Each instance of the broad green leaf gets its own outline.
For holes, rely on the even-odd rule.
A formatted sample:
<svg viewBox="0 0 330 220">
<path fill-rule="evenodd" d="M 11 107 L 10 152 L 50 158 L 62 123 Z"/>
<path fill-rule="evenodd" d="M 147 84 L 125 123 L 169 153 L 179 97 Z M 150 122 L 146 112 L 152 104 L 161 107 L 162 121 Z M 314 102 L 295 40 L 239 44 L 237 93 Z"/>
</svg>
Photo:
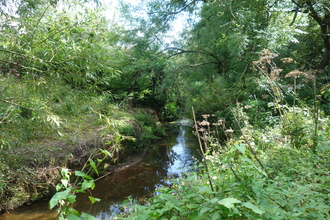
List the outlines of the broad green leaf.
<svg viewBox="0 0 330 220">
<path fill-rule="evenodd" d="M 198 217 L 198 212 L 196 211 L 194 211 L 190 213 L 188 217 L 188 220 L 193 220 L 200 219 L 199 215 Z"/>
<path fill-rule="evenodd" d="M 247 157 L 243 156 L 245 157 L 242 157 L 242 160 L 245 161 L 249 162 L 249 163 L 254 165 L 253 161 Z"/>
<path fill-rule="evenodd" d="M 263 211 L 256 206 L 249 202 L 245 203 L 243 203 L 244 206 L 252 210 L 256 213 L 258 214 L 262 214 L 266 212 L 264 211 Z"/>
<path fill-rule="evenodd" d="M 198 187 L 199 192 L 203 193 L 206 192 L 211 192 L 211 188 L 208 186 L 201 186 L 203 187 Z"/>
<path fill-rule="evenodd" d="M 214 220 L 218 220 L 220 218 L 220 214 L 217 212 L 213 213 L 213 214 L 211 219 Z"/>
<path fill-rule="evenodd" d="M 81 220 L 83 219 L 73 214 L 69 214 L 68 216 L 67 214 L 67 220 Z"/>
<path fill-rule="evenodd" d="M 186 208 L 191 209 L 195 209 L 200 207 L 200 205 L 198 204 L 188 204 L 187 203 Z"/>
<path fill-rule="evenodd" d="M 219 200 L 218 198 L 214 198 L 210 200 L 210 203 L 214 204 L 215 203 Z"/>
<path fill-rule="evenodd" d="M 82 177 L 86 175 L 84 172 L 80 171 L 75 171 L 75 175 L 78 176 Z"/>
<path fill-rule="evenodd" d="M 70 194 L 67 198 L 70 203 L 73 204 L 75 201 L 76 203 L 76 195 L 72 194 Z"/>
<path fill-rule="evenodd" d="M 85 190 L 89 188 L 94 189 L 95 185 L 94 181 L 93 180 L 89 180 L 89 181 L 85 179 L 83 183 L 82 182 L 81 190 Z"/>
<path fill-rule="evenodd" d="M 67 188 L 65 191 L 59 192 L 58 192 L 53 196 L 49 202 L 50 208 L 51 209 L 55 207 L 61 199 L 62 200 L 66 200 L 69 195 L 71 191 L 72 187 Z"/>
<path fill-rule="evenodd" d="M 237 149 L 244 155 L 246 150 L 246 146 L 243 144 L 237 144 L 235 145 L 236 149 Z"/>
<path fill-rule="evenodd" d="M 97 174 L 98 175 L 99 175 L 98 170 L 95 163 L 92 159 L 89 158 L 89 161 L 91 166 Z"/>
<path fill-rule="evenodd" d="M 82 212 L 81 218 L 82 217 L 87 220 L 97 220 L 95 217 L 89 214 Z"/>
<path fill-rule="evenodd" d="M 78 176 L 88 179 L 93 180 L 93 178 L 81 171 L 75 171 L 75 175 Z"/>
<path fill-rule="evenodd" d="M 268 177 L 267 173 L 262 169 L 260 167 L 256 166 L 254 167 L 262 174 L 266 177 Z"/>
<path fill-rule="evenodd" d="M 228 208 L 233 208 L 235 203 L 241 203 L 241 201 L 235 198 L 227 198 L 223 199 L 217 202 L 222 205 L 223 205 Z"/>
<path fill-rule="evenodd" d="M 211 209 L 207 207 L 203 207 L 200 211 L 200 215 L 202 215 L 206 212 L 210 210 L 211 210 Z"/>
</svg>

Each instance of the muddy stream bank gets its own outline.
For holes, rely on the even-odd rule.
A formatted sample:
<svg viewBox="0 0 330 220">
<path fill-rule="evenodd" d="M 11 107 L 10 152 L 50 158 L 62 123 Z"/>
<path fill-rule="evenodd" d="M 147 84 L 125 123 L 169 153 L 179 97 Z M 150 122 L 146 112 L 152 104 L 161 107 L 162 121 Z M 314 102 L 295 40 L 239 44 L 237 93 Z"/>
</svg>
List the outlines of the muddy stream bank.
<svg viewBox="0 0 330 220">
<path fill-rule="evenodd" d="M 157 143 L 156 149 L 149 152 L 143 157 L 139 156 L 132 157 L 119 167 L 114 168 L 113 172 L 104 178 L 97 181 L 95 189 L 92 192 L 93 196 L 102 200 L 96 203 L 91 207 L 89 200 L 85 194 L 81 194 L 77 195 L 77 201 L 74 208 L 79 211 L 88 212 L 92 215 L 101 220 L 105 220 L 112 219 L 113 216 L 120 213 L 120 204 L 129 197 L 142 202 L 153 195 L 155 190 L 161 186 L 169 184 L 168 177 L 176 177 L 180 176 L 182 172 L 186 172 L 190 170 L 195 160 L 200 158 L 198 151 L 198 144 L 195 136 L 193 135 L 190 127 L 181 125 L 178 129 L 178 131 L 164 138 Z M 56 219 L 57 215 L 56 210 L 48 210 L 48 201 L 39 201 L 19 208 L 12 212 L 6 213 L 0 215 L 0 220 L 43 220 Z"/>
</svg>

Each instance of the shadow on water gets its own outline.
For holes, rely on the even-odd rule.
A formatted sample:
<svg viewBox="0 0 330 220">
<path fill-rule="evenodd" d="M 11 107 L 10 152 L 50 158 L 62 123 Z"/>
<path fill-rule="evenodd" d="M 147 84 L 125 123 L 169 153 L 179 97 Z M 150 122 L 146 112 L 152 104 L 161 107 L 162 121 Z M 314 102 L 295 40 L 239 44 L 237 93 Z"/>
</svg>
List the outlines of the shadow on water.
<svg viewBox="0 0 330 220">
<path fill-rule="evenodd" d="M 183 172 L 187 172 L 192 169 L 192 166 L 196 160 L 201 158 L 198 152 L 198 144 L 195 137 L 192 133 L 190 127 L 184 126 L 180 126 L 178 133 L 169 136 L 164 138 L 158 142 L 158 149 L 150 151 L 141 162 L 121 171 L 112 174 L 98 181 L 95 188 L 92 192 L 93 196 L 102 200 L 96 203 L 91 207 L 89 200 L 85 194 L 81 194 L 77 195 L 77 201 L 74 206 L 77 210 L 89 213 L 101 220 L 109 219 L 113 216 L 120 213 L 120 204 L 129 197 L 142 203 L 153 195 L 155 190 L 161 186 L 169 184 L 168 177 L 180 177 Z M 0 220 L 33 220 L 37 219 L 43 220 L 56 219 L 56 212 L 48 210 L 48 201 L 36 202 L 31 205 L 22 207 L 13 212 L 0 215 Z"/>
</svg>

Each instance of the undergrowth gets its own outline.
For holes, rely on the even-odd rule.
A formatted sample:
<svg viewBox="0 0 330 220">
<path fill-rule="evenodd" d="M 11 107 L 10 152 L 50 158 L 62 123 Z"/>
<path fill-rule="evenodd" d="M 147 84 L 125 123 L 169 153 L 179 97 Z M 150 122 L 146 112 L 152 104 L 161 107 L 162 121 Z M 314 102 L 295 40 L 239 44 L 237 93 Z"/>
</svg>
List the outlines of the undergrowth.
<svg viewBox="0 0 330 220">
<path fill-rule="evenodd" d="M 329 140 L 330 124 L 328 120 L 318 108 L 317 94 L 315 89 L 313 106 L 308 106 L 299 98 L 294 89 L 294 101 L 292 106 L 285 102 L 279 74 L 281 70 L 271 60 L 277 56 L 264 49 L 262 58 L 254 63 L 260 71 L 267 86 L 267 91 L 272 98 L 268 105 L 268 110 L 258 108 L 254 98 L 245 102 L 251 105 L 243 105 L 238 102 L 236 107 L 231 108 L 231 118 L 236 124 L 227 124 L 225 118 L 217 117 L 217 113 L 201 115 L 200 121 L 195 121 L 195 134 L 199 140 L 201 152 L 204 156 L 203 163 L 195 167 L 198 171 L 186 173 L 185 178 L 172 180 L 173 185 L 161 188 L 155 197 L 151 198 L 146 205 L 132 205 L 131 201 L 124 202 L 123 207 L 128 213 L 117 217 L 117 219 L 223 219 L 268 219 L 272 220 L 297 219 L 301 220 L 330 218 L 330 167 L 329 163 L 330 155 Z M 303 76 L 315 85 L 315 72 L 304 73 L 297 71 L 291 71 L 288 75 L 295 77 Z M 258 114 L 250 109 L 258 109 Z"/>
<path fill-rule="evenodd" d="M 0 177 L 0 212 L 14 208 L 29 201 L 52 195 L 54 186 L 60 178 L 60 169 L 66 167 L 74 169 L 80 169 L 90 156 L 99 152 L 99 148 L 107 150 L 111 153 L 111 158 L 107 159 L 106 164 L 117 163 L 130 154 L 145 150 L 152 139 L 164 134 L 163 128 L 155 116 L 151 115 L 144 109 L 136 110 L 127 104 L 127 110 L 123 110 L 121 102 L 114 100 L 110 93 L 91 90 L 81 90 L 70 86 L 58 78 L 51 77 L 45 78 L 34 78 L 0 77 Z M 128 133 L 124 130 L 132 130 Z"/>
<path fill-rule="evenodd" d="M 276 138 L 269 140 L 267 145 L 259 140 L 262 136 L 249 125 L 242 127 L 241 136 L 230 140 L 224 145 L 216 145 L 220 142 L 216 137 L 217 131 L 224 120 L 219 118 L 218 123 L 209 123 L 210 119 L 199 122 L 199 132 L 203 141 L 203 147 L 206 151 L 207 171 L 204 165 L 196 165 L 196 171 L 187 173 L 184 178 L 172 180 L 174 184 L 170 187 L 164 187 L 159 190 L 156 196 L 150 199 L 147 205 L 132 205 L 130 200 L 122 205 L 130 213 L 127 217 L 122 216 L 117 219 L 272 219 L 276 220 L 285 219 L 329 219 L 330 215 L 329 210 L 330 200 L 329 196 L 330 182 L 329 176 L 330 172 L 329 160 L 330 152 L 327 146 L 328 141 L 320 142 L 319 154 L 313 154 L 308 146 L 295 148 L 283 134 L 271 129 L 263 135 L 271 135 L 271 132 L 275 132 L 274 136 L 282 137 L 282 142 Z M 243 109 L 235 109 L 238 111 Z"/>
</svg>

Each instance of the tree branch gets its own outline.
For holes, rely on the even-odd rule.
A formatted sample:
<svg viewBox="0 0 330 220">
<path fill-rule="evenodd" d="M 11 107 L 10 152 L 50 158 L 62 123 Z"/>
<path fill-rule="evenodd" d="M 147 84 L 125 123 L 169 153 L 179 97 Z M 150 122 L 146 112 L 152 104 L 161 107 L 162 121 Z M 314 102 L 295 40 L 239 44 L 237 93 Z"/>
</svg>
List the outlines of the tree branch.
<svg viewBox="0 0 330 220">
<path fill-rule="evenodd" d="M 153 12 L 147 13 L 150 14 L 161 14 L 176 15 L 182 12 L 188 8 L 190 6 L 196 3 L 197 2 L 204 2 L 204 0 L 193 0 L 192 2 L 188 3 L 182 7 L 183 8 L 176 10 L 178 11 L 167 11 Z"/>
<path fill-rule="evenodd" d="M 201 63 L 189 65 L 184 65 L 190 67 L 195 67 L 209 64 L 219 64 L 216 62 L 204 62 L 206 63 Z"/>
</svg>

